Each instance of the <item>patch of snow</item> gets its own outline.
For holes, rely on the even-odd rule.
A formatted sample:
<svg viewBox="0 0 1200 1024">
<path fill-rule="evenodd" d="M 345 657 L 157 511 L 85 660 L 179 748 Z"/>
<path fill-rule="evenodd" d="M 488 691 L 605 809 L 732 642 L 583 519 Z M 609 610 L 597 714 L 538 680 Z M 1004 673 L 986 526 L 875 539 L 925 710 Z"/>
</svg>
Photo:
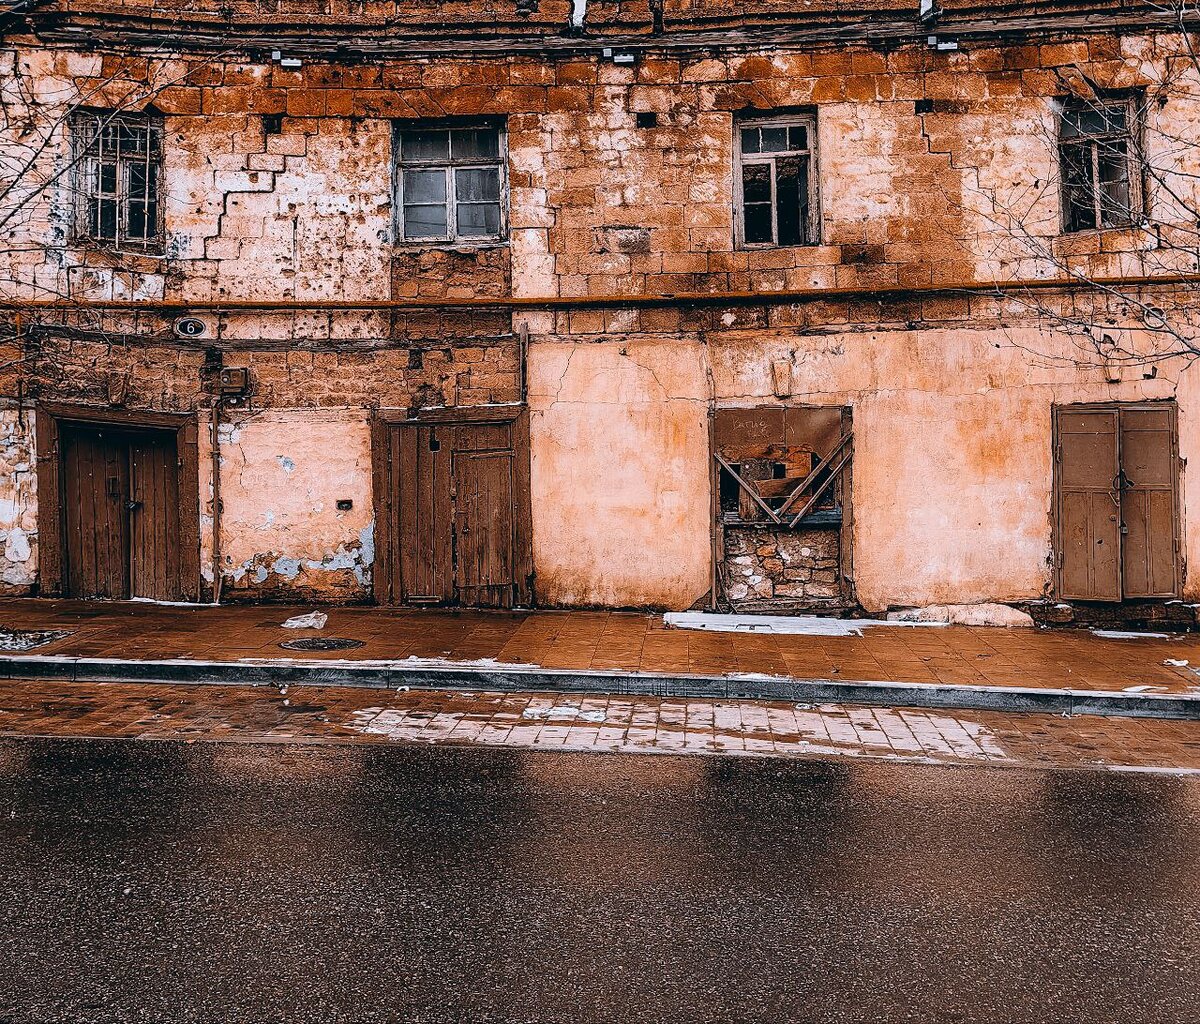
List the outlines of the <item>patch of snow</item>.
<svg viewBox="0 0 1200 1024">
<path fill-rule="evenodd" d="M 1186 659 L 1167 659 L 1162 663 L 1165 665 L 1177 667 L 1187 667 L 1190 662 Z"/>
<path fill-rule="evenodd" d="M 698 612 L 669 612 L 663 618 L 666 625 L 677 628 L 706 630 L 722 632 L 739 632 L 836 637 L 862 636 L 864 629 L 893 626 L 945 626 L 945 622 L 892 621 L 864 619 L 842 619 L 817 616 L 771 616 Z"/>
<path fill-rule="evenodd" d="M 216 607 L 218 606 L 210 602 L 200 602 L 178 601 L 162 600 L 145 597 L 135 597 L 128 599 L 130 603 L 137 603 L 168 607 L 190 607 L 194 608 L 209 607 Z"/>
<path fill-rule="evenodd" d="M 995 603 L 935 605 L 905 609 L 888 613 L 887 618 L 889 622 L 913 622 L 951 624 L 971 626 L 1016 627 L 1032 627 L 1034 623 L 1030 615 L 1005 604 Z"/>
<path fill-rule="evenodd" d="M 1162 686 L 1158 686 L 1147 684 L 1140 684 L 1138 685 L 1123 687 L 1123 692 L 1137 693 L 1148 692 L 1164 692 L 1166 688 Z"/>
<path fill-rule="evenodd" d="M 584 710 L 578 706 L 570 705 L 558 705 L 551 707 L 527 707 L 522 712 L 522 718 L 529 719 L 555 721 L 584 721 L 598 723 L 606 720 L 606 712 L 602 710 Z"/>
<path fill-rule="evenodd" d="M 1109 639 L 1176 639 L 1179 635 L 1156 632 L 1145 632 L 1098 629 L 1092 629 L 1091 632 L 1096 636 Z"/>
<path fill-rule="evenodd" d="M 298 629 L 322 629 L 326 625 L 328 617 L 326 613 L 314 611 L 309 613 L 292 617 L 286 620 L 281 624 L 283 628 Z"/>
</svg>

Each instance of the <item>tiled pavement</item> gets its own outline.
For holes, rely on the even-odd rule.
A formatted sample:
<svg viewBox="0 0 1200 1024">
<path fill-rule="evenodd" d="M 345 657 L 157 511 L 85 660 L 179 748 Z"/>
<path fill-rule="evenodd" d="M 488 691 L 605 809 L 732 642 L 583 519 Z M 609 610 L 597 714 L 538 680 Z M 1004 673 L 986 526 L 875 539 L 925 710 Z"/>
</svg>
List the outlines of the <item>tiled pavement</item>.
<svg viewBox="0 0 1200 1024">
<path fill-rule="evenodd" d="M 0 680 L 0 736 L 44 736 L 273 743 L 468 744 L 558 751 L 719 754 L 797 758 L 866 758 L 900 762 L 1200 773 L 1200 728 L 1193 723 L 989 712 L 938 713 L 924 710 L 721 700 L 430 691 L 393 692 L 331 687 L 201 687 Z"/>
<path fill-rule="evenodd" d="M 642 613 L 554 611 L 519 613 L 343 607 L 328 608 L 329 622 L 321 633 L 281 629 L 284 618 L 309 609 L 265 606 L 177 607 L 11 599 L 0 603 L 0 628 L 73 631 L 65 639 L 36 649 L 36 655 L 125 659 L 188 659 L 256 664 L 279 659 L 378 661 L 417 658 L 467 662 L 481 660 L 565 670 L 599 670 L 692 675 L 758 674 L 845 681 L 863 680 L 1106 690 L 1138 689 L 1162 693 L 1195 693 L 1200 685 L 1200 634 L 1166 638 L 1111 639 L 1080 630 L 889 626 L 865 628 L 861 637 L 724 633 L 666 628 L 660 616 Z M 298 635 L 346 637 L 364 642 L 356 650 L 297 654 L 279 649 L 280 642 Z"/>
</svg>

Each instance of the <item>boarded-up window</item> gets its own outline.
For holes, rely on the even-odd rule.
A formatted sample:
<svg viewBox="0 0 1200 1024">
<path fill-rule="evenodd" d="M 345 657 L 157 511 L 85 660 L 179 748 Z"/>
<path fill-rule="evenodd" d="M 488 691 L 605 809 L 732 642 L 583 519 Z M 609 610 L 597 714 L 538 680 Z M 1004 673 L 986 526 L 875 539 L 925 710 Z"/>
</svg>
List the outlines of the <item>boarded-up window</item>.
<svg viewBox="0 0 1200 1024">
<path fill-rule="evenodd" d="M 815 514 L 840 512 L 842 475 L 851 462 L 851 439 L 848 410 L 837 407 L 754 408 L 716 410 L 714 432 L 716 450 L 714 454 L 720 468 L 720 513 L 724 524 L 763 523 L 793 528 Z"/>
</svg>

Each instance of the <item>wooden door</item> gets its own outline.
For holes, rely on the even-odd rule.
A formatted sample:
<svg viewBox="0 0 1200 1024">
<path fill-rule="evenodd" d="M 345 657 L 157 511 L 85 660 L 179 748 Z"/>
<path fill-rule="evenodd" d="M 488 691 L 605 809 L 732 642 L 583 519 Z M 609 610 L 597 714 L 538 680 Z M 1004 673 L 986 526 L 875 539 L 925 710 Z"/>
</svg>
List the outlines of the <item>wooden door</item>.
<svg viewBox="0 0 1200 1024">
<path fill-rule="evenodd" d="M 181 597 L 179 577 L 179 510 L 177 497 L 178 461 L 174 434 L 166 432 L 147 432 L 129 435 L 129 494 L 128 509 L 129 527 L 130 596 L 162 600 L 177 600 Z"/>
<path fill-rule="evenodd" d="M 492 422 L 406 422 L 381 425 L 375 441 L 385 449 L 376 464 L 377 512 L 380 519 L 376 598 L 384 602 L 510 607 L 529 600 L 527 518 L 527 429 L 521 419 Z"/>
<path fill-rule="evenodd" d="M 463 604 L 503 606 L 512 604 L 511 592 L 514 581 L 514 555 L 513 450 L 456 452 L 454 458 L 454 542 L 455 584 Z"/>
<path fill-rule="evenodd" d="M 392 428 L 392 487 L 397 491 L 395 535 L 399 538 L 399 557 L 391 564 L 393 596 L 404 603 L 431 604 L 453 603 L 454 591 L 450 494 L 454 428 L 439 425 L 421 426 L 400 425 Z"/>
<path fill-rule="evenodd" d="M 1067 600 L 1110 601 L 1177 596 L 1179 586 L 1175 432 L 1175 408 L 1169 403 L 1149 405 L 1127 405 L 1062 407 L 1056 410 L 1056 532 L 1059 596 Z"/>
<path fill-rule="evenodd" d="M 1176 596 L 1178 588 L 1176 550 L 1176 464 L 1174 406 L 1158 405 L 1153 407 L 1125 408 L 1120 409 L 1120 475 L 1122 536 L 1122 589 L 1125 598 L 1168 598 Z"/>
<path fill-rule="evenodd" d="M 68 428 L 63 431 L 62 488 L 66 594 L 71 597 L 121 599 L 129 596 L 128 523 L 129 478 L 127 445 L 121 432 L 97 428 Z"/>
<path fill-rule="evenodd" d="M 84 425 L 63 428 L 62 491 L 66 594 L 71 597 L 118 599 L 141 597 L 159 600 L 177 600 L 185 596 L 181 591 L 178 486 L 178 462 L 173 431 L 132 431 Z"/>
</svg>

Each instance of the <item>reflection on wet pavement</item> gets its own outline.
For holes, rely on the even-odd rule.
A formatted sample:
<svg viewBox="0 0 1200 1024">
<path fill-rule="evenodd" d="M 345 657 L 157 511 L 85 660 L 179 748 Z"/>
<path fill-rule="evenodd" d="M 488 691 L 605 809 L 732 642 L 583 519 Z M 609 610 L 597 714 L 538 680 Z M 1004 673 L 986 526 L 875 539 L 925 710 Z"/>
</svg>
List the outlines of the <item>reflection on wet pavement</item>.
<svg viewBox="0 0 1200 1024">
<path fill-rule="evenodd" d="M 1200 998 L 1200 780 L 1113 774 L 720 757 L 612 756 L 439 746 L 320 746 L 7 739 L 0 749 L 0 1021 L 94 1021 L 722 1021 L 1191 1022 Z"/>
</svg>

